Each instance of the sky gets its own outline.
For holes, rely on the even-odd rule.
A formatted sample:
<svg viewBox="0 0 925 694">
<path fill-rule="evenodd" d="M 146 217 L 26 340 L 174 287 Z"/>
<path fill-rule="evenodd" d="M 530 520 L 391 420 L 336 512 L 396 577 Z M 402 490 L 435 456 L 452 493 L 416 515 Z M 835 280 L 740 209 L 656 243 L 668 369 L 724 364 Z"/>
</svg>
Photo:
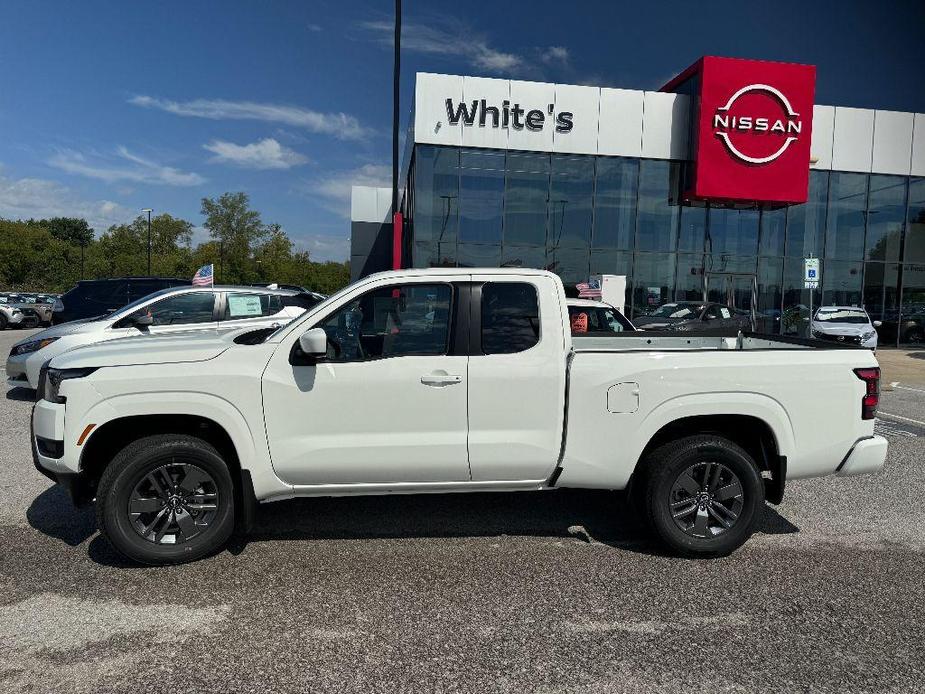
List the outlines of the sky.
<svg viewBox="0 0 925 694">
<path fill-rule="evenodd" d="M 229 191 L 245 191 L 266 223 L 277 223 L 316 260 L 346 260 L 349 253 L 349 193 L 351 184 L 391 185 L 391 46 L 393 2 L 348 0 L 96 1 L 0 0 L 0 218 L 85 217 L 99 234 L 112 224 L 131 221 L 143 207 L 189 219 L 195 226 L 194 241 L 206 240 L 199 200 Z M 408 126 L 415 71 L 423 71 L 653 90 L 704 54 L 810 63 L 817 66 L 816 103 L 925 113 L 925 2 L 704 2 L 677 1 L 476 2 L 403 0 L 402 127 Z"/>
</svg>

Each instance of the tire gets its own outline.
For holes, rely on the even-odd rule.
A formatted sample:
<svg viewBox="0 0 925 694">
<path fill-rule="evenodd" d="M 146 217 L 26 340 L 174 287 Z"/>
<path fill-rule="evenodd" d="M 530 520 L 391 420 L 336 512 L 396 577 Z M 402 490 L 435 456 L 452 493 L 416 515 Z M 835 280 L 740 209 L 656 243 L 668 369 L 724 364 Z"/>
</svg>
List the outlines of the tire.
<svg viewBox="0 0 925 694">
<path fill-rule="evenodd" d="M 645 521 L 655 537 L 676 555 L 692 558 L 708 558 L 728 555 L 742 545 L 754 532 L 764 505 L 764 484 L 758 468 L 751 456 L 738 445 L 718 435 L 696 435 L 667 443 L 649 454 L 644 462 L 644 477 L 641 498 Z"/>
<path fill-rule="evenodd" d="M 910 344 L 921 344 L 925 339 L 925 331 L 921 328 L 913 328 L 906 332 L 904 342 Z"/>
<path fill-rule="evenodd" d="M 8 320 L 4 314 L 0 312 L 0 330 L 4 330 L 7 328 L 8 324 Z"/>
<path fill-rule="evenodd" d="M 152 565 L 176 564 L 194 561 L 216 552 L 224 546 L 234 530 L 235 490 L 229 468 L 215 448 L 201 439 L 182 434 L 166 434 L 146 437 L 129 444 L 117 454 L 105 469 L 97 489 L 97 519 L 100 532 L 119 553 L 136 562 Z"/>
</svg>

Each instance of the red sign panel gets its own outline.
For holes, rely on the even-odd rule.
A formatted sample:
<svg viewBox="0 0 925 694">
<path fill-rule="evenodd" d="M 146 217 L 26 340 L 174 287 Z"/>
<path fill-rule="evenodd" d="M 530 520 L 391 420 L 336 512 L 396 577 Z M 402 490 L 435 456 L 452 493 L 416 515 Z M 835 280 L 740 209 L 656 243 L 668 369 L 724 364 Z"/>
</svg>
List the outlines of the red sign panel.
<svg viewBox="0 0 925 694">
<path fill-rule="evenodd" d="M 693 183 L 689 192 L 693 197 L 710 200 L 801 203 L 807 200 L 815 77 L 815 66 L 707 56 L 666 86 L 665 91 L 674 91 L 689 79 L 699 77 L 699 97 L 692 131 L 695 162 Z"/>
</svg>

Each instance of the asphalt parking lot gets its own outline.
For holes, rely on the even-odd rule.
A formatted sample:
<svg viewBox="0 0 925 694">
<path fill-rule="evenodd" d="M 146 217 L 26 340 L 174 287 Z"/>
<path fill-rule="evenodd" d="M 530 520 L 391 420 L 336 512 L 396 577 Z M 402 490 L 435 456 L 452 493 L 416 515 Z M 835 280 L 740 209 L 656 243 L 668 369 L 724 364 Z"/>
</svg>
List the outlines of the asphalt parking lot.
<svg viewBox="0 0 925 694">
<path fill-rule="evenodd" d="M 292 691 L 421 692 L 635 692 L 650 691 L 773 692 L 925 691 L 925 387 L 898 384 L 883 394 L 879 427 L 892 445 L 886 469 L 876 476 L 791 482 L 783 505 L 766 509 L 761 532 L 731 558 L 696 562 L 662 556 L 646 539 L 614 493 L 568 492 L 279 501 L 261 509 L 255 535 L 211 559 L 180 567 L 142 568 L 125 564 L 96 533 L 92 510 L 74 511 L 66 497 L 33 469 L 28 446 L 29 391 L 10 389 L 0 408 L 0 692 L 288 692 Z M 0 355 L 24 333 L 0 332 Z"/>
</svg>

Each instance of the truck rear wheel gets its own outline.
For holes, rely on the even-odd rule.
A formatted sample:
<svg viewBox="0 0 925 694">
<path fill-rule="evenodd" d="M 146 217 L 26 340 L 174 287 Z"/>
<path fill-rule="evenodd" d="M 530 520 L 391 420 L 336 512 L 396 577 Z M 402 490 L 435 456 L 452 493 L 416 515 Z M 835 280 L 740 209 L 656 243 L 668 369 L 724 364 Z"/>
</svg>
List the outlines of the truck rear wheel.
<svg viewBox="0 0 925 694">
<path fill-rule="evenodd" d="M 764 502 L 764 484 L 757 466 L 749 454 L 735 443 L 717 435 L 699 435 L 684 438 L 661 446 L 647 457 L 643 504 L 646 520 L 656 537 L 675 553 L 689 557 L 713 557 L 727 555 L 742 545 L 754 533 Z"/>
<path fill-rule="evenodd" d="M 228 466 L 214 447 L 198 438 L 177 434 L 148 436 L 133 442 L 117 454 L 104 471 L 97 490 L 97 518 L 101 532 L 115 549 L 128 558 L 141 563 L 154 565 L 182 563 L 197 560 L 220 549 L 230 537 L 234 526 L 234 486 Z"/>
</svg>

